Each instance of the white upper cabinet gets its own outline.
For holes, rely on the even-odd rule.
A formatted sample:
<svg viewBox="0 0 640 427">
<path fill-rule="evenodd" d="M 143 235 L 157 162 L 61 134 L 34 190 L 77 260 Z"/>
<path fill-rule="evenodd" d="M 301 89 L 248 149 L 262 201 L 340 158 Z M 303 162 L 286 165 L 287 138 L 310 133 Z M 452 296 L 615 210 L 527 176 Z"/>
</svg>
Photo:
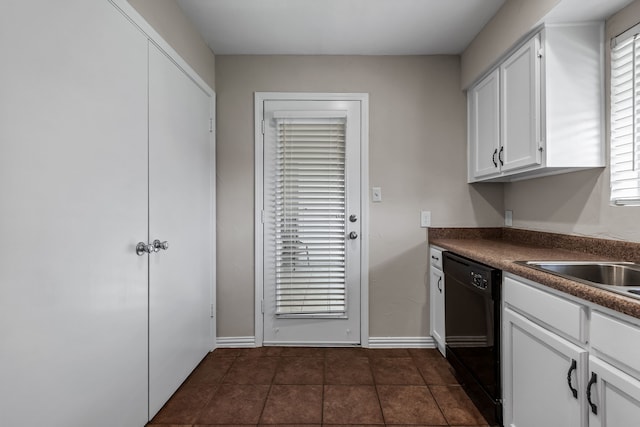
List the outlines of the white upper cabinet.
<svg viewBox="0 0 640 427">
<path fill-rule="evenodd" d="M 484 181 L 508 181 L 604 166 L 603 77 L 603 27 L 601 23 L 547 26 L 527 40 L 495 66 L 492 72 L 468 90 L 468 148 L 469 182 Z"/>
<path fill-rule="evenodd" d="M 469 138 L 470 152 L 476 154 L 469 158 L 470 165 L 473 177 L 481 178 L 498 175 L 499 171 L 498 154 L 500 147 L 500 117 L 499 113 L 500 101 L 499 70 L 497 69 L 468 91 Z"/>
<path fill-rule="evenodd" d="M 505 172 L 540 164 L 540 58 L 540 36 L 535 36 L 500 65 L 500 95 L 501 139 L 502 143 L 498 152 L 498 159 L 501 170 Z"/>
</svg>

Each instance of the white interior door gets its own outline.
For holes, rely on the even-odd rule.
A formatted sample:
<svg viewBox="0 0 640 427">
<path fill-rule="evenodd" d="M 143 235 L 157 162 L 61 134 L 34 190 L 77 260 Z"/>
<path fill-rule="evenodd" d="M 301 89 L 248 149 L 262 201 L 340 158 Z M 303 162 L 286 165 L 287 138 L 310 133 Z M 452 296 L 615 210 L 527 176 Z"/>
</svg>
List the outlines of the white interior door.
<svg viewBox="0 0 640 427">
<path fill-rule="evenodd" d="M 361 300 L 361 206 L 360 187 L 361 106 L 359 101 L 268 100 L 264 102 L 264 225 L 263 229 L 264 255 L 264 319 L 263 344 L 268 345 L 341 345 L 360 344 Z"/>
<path fill-rule="evenodd" d="M 149 416 L 153 416 L 213 346 L 211 324 L 213 247 L 212 234 L 211 137 L 210 126 L 212 99 L 164 54 L 150 42 L 149 47 L 149 242 L 157 240 L 168 243 L 168 248 L 149 254 Z"/>
<path fill-rule="evenodd" d="M 0 69 L 0 336 L 0 426 L 143 426 L 147 419 L 147 257 L 136 256 L 135 244 L 147 238 L 147 39 L 107 1 L 68 0 L 64 2 L 4 0 L 0 3 L 0 48 L 4 65 Z"/>
</svg>

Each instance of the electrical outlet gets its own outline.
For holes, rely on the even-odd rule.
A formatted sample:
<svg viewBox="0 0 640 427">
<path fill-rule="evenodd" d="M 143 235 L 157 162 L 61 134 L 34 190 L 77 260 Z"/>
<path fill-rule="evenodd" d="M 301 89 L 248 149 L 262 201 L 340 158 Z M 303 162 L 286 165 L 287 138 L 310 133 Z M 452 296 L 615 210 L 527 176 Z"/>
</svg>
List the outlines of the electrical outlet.
<svg viewBox="0 0 640 427">
<path fill-rule="evenodd" d="M 505 226 L 509 227 L 513 225 L 513 212 L 510 210 L 505 210 L 505 218 L 504 222 Z"/>
<path fill-rule="evenodd" d="M 381 202 L 382 200 L 381 187 L 372 187 L 372 201 L 375 202 Z"/>
<path fill-rule="evenodd" d="M 429 211 L 421 211 L 420 221 L 421 223 L 421 227 L 424 228 L 429 227 L 431 224 L 431 212 Z"/>
</svg>

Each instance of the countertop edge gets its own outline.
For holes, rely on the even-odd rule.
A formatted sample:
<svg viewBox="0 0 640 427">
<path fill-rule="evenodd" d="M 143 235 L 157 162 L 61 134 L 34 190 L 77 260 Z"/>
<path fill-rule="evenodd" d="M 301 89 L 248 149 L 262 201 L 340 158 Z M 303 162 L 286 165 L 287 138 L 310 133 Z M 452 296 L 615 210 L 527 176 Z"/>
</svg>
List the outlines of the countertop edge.
<svg viewBox="0 0 640 427">
<path fill-rule="evenodd" d="M 444 249 L 487 265 L 524 278 L 584 300 L 633 317 L 640 319 L 640 301 L 626 296 L 564 278 L 515 263 L 514 261 L 531 260 L 589 260 L 614 261 L 616 259 L 563 249 L 554 248 L 554 249 L 524 245 L 512 242 L 506 242 L 500 239 L 442 239 L 437 238 L 429 240 L 429 244 L 438 246 Z"/>
</svg>

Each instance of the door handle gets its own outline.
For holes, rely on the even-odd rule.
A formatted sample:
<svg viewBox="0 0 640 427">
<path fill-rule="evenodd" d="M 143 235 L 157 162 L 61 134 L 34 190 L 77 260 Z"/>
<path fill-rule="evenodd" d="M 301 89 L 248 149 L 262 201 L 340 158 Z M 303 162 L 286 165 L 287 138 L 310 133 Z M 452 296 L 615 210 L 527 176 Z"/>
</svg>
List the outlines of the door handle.
<svg viewBox="0 0 640 427">
<path fill-rule="evenodd" d="M 492 162 L 493 160 L 494 167 L 498 167 L 497 160 L 496 162 L 496 157 L 498 153 L 498 149 L 496 148 L 493 153 L 492 158 Z"/>
<path fill-rule="evenodd" d="M 442 293 L 442 289 L 441 284 L 442 280 L 442 276 L 440 276 L 438 280 L 438 284 L 437 284 L 439 292 Z"/>
<path fill-rule="evenodd" d="M 169 247 L 168 241 L 163 241 L 163 242 L 158 239 L 157 239 L 153 241 L 153 247 L 155 252 L 157 252 L 160 250 L 167 250 Z"/>
<path fill-rule="evenodd" d="M 504 146 L 501 146 L 500 149 L 498 156 L 499 161 L 501 166 L 504 166 L 503 158 Z"/>
<path fill-rule="evenodd" d="M 353 231 L 351 232 L 350 232 L 348 236 L 349 236 L 349 239 L 353 240 L 358 238 L 358 234 L 354 231 Z"/>
<path fill-rule="evenodd" d="M 153 245 L 151 244 L 147 244 L 143 242 L 139 242 L 136 246 L 136 253 L 139 257 L 145 254 L 149 254 L 155 251 Z"/>
</svg>

